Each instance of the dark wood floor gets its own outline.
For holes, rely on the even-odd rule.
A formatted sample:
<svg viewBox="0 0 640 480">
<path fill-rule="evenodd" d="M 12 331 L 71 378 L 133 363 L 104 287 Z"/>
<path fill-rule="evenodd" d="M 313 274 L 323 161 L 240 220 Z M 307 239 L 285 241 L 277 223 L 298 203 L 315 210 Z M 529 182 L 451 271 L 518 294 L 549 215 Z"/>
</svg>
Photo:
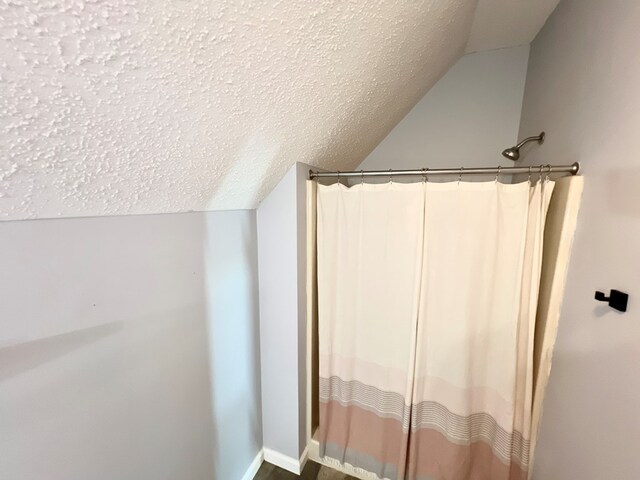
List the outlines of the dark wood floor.
<svg viewBox="0 0 640 480">
<path fill-rule="evenodd" d="M 301 475 L 299 476 L 268 463 L 264 461 L 253 480 L 295 480 L 299 479 L 304 480 L 358 480 L 353 477 L 339 472 L 311 461 L 307 461 L 304 469 Z"/>
</svg>

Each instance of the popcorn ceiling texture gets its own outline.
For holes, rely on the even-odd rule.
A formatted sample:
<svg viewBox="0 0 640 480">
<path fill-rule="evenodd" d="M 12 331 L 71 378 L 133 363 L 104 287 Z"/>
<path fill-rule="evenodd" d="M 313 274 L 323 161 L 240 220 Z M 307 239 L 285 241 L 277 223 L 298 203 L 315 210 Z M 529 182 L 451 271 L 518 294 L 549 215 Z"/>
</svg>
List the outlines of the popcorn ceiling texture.
<svg viewBox="0 0 640 480">
<path fill-rule="evenodd" d="M 174 212 L 197 210 L 254 208 L 294 162 L 300 161 L 328 169 L 353 169 L 463 53 L 474 13 L 475 1 L 463 0 L 400 1 L 288 0 L 170 0 L 0 0 L 0 219 L 11 219 Z"/>
</svg>

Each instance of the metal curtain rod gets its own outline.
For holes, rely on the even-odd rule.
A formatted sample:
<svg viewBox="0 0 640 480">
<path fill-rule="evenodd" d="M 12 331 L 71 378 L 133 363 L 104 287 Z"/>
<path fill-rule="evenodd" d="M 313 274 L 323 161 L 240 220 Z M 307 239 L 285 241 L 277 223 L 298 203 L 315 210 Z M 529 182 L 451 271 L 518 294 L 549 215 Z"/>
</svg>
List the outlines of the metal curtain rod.
<svg viewBox="0 0 640 480">
<path fill-rule="evenodd" d="M 550 174 L 555 173 L 569 173 L 573 175 L 579 174 L 580 166 L 579 162 L 576 162 L 571 165 L 542 165 L 527 167 L 483 167 L 467 168 L 463 167 L 457 168 L 436 169 L 392 170 L 357 171 L 337 172 L 321 172 L 309 170 L 309 179 L 325 178 L 360 177 L 421 176 L 444 175 L 498 175 L 503 173 L 507 174 L 520 174 L 529 173 L 533 175 L 540 173 Z"/>
</svg>

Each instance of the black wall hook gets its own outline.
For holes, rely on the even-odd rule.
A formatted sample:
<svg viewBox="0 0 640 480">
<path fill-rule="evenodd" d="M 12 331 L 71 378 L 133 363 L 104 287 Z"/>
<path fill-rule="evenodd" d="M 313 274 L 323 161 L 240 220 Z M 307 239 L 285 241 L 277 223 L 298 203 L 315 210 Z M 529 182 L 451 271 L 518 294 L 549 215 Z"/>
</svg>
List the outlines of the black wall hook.
<svg viewBox="0 0 640 480">
<path fill-rule="evenodd" d="M 595 291 L 595 299 L 599 301 L 608 302 L 609 306 L 619 311 L 623 312 L 627 311 L 628 298 L 628 294 L 614 289 L 612 289 L 608 298 L 603 292 L 599 291 Z"/>
</svg>

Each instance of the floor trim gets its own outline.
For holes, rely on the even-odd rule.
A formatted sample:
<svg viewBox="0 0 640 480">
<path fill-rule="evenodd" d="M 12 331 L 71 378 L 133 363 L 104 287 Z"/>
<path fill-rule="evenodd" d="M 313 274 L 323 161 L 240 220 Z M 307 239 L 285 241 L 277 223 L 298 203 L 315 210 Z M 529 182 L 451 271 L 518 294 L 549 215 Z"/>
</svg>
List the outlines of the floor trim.
<svg viewBox="0 0 640 480">
<path fill-rule="evenodd" d="M 299 468 L 301 473 L 303 471 L 305 466 L 308 459 L 308 447 L 305 447 L 305 448 L 299 460 L 299 463 L 300 467 Z"/>
<path fill-rule="evenodd" d="M 264 453 L 261 449 L 256 456 L 243 476 L 241 480 L 253 480 L 255 476 L 260 468 L 263 462 L 264 458 Z"/>
<path fill-rule="evenodd" d="M 263 450 L 264 452 L 264 459 L 265 461 L 300 476 L 308 457 L 308 451 L 306 447 L 299 459 L 293 458 L 271 449 L 265 447 Z"/>
</svg>

